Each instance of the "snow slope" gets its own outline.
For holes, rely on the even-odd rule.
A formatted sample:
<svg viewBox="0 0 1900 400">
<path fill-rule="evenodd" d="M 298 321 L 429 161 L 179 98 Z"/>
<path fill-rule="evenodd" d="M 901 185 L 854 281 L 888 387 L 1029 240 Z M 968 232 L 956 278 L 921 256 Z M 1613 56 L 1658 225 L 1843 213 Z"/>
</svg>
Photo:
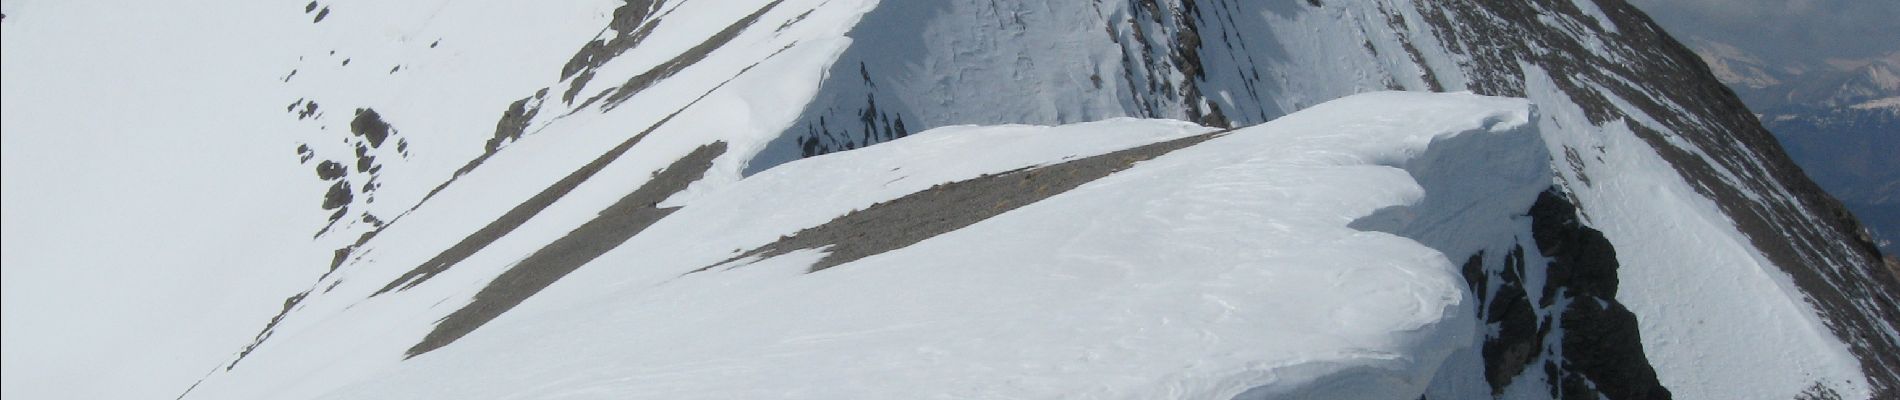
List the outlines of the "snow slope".
<svg viewBox="0 0 1900 400">
<path fill-rule="evenodd" d="M 241 368 L 297 377 L 298 385 L 269 384 L 245 390 L 217 376 L 192 393 L 197 398 L 322 394 L 337 398 L 720 398 L 747 397 L 832 398 L 949 397 L 1223 398 L 1301 394 L 1329 398 L 1397 398 L 1417 395 L 1436 372 L 1438 361 L 1471 341 L 1468 298 L 1453 264 L 1437 252 L 1400 237 L 1349 229 L 1346 224 L 1381 208 L 1418 202 L 1425 194 L 1404 167 L 1477 155 L 1438 149 L 1448 142 L 1512 143 L 1519 147 L 1468 145 L 1453 150 L 1539 154 L 1526 102 L 1466 95 L 1378 93 L 1343 99 L 1262 126 L 1233 131 L 985 221 L 904 248 L 807 274 L 823 250 L 805 250 L 692 272 L 810 224 L 934 185 L 1206 132 L 1166 121 L 1120 120 L 1055 127 L 944 128 L 872 148 L 789 163 L 720 190 L 699 193 L 685 208 L 457 343 L 396 365 L 399 354 L 368 351 L 300 355 L 275 366 L 268 346 Z M 359 304 L 330 325 L 406 306 L 396 298 L 424 296 L 406 291 Z M 308 336 L 285 331 L 277 348 L 310 346 Z M 1540 190 L 1548 179 L 1532 175 L 1506 184 Z M 1501 198 L 1497 209 L 1528 208 L 1528 196 Z M 1514 157 L 1508 163 L 1540 171 L 1541 157 Z M 321 365 L 355 365 L 340 378 Z M 1464 164 L 1494 170 L 1500 163 Z"/>
<path fill-rule="evenodd" d="M 1358 0 L 1291 2 L 881 2 L 856 0 L 371 2 L 101 6 L 21 0 L 6 3 L 6 396 L 236 398 L 713 395 L 870 397 L 935 388 L 928 396 L 1266 397 L 1605 398 L 1878 398 L 1900 391 L 1896 288 L 1843 218 L 1697 60 L 1621 1 Z M 205 15 L 244 21 L 230 31 L 171 23 Z M 1468 91 L 1529 101 L 1463 95 L 1371 94 L 1376 90 Z M 954 369 L 962 375 L 879 369 L 879 364 Z M 124 371 L 93 385 L 98 364 Z M 1264 124 L 1215 137 L 1209 129 Z M 689 391 L 697 385 L 764 392 Z"/>
<path fill-rule="evenodd" d="M 1529 98 L 1545 106 L 1542 125 L 1556 179 L 1590 227 L 1601 230 L 1616 251 L 1617 280 L 1631 283 L 1607 299 L 1625 303 L 1637 320 L 1622 337 L 1640 336 L 1640 345 L 1618 356 L 1655 367 L 1661 385 L 1682 398 L 1787 398 L 1831 392 L 1849 398 L 1893 395 L 1900 387 L 1900 309 L 1895 309 L 1896 278 L 1835 203 L 1798 172 L 1765 131 L 1695 57 L 1628 4 L 1612 1 L 1338 1 L 1288 2 L 1205 1 L 1010 3 L 952 1 L 935 4 L 883 4 L 850 34 L 859 40 L 833 65 L 830 76 L 808 113 L 760 156 L 765 161 L 861 147 L 887 139 L 893 124 L 912 131 L 944 123 L 1051 123 L 1121 116 L 1176 118 L 1212 125 L 1248 126 L 1330 99 L 1373 90 L 1467 91 Z M 1570 368 L 1554 348 L 1521 369 L 1498 369 L 1550 387 L 1560 378 L 1540 372 Z M 1538 345 L 1563 342 L 1563 335 L 1548 330 L 1566 305 L 1539 304 L 1530 323 Z M 1496 275 L 1508 246 L 1488 248 L 1485 269 Z"/>
<path fill-rule="evenodd" d="M 310 170 L 297 164 L 285 133 L 295 121 L 281 118 L 281 95 L 267 90 L 283 62 L 298 55 L 275 40 L 295 36 L 295 26 L 267 18 L 229 18 L 214 24 L 178 23 L 206 15 L 270 15 L 286 8 L 261 2 L 179 3 L 7 0 L 0 9 L 0 145 L 0 296 L 2 396 L 9 399 L 170 398 L 231 357 L 281 305 L 281 300 L 316 279 L 330 250 L 310 244 L 310 235 L 323 220 L 314 200 L 321 188 L 309 188 Z"/>
</svg>

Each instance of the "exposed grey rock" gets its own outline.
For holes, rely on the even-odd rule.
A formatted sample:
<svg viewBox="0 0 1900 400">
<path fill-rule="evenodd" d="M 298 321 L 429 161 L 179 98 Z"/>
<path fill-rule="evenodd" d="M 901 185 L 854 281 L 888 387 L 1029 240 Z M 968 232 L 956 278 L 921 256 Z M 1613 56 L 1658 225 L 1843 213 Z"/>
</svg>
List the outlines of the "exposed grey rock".
<svg viewBox="0 0 1900 400">
<path fill-rule="evenodd" d="M 350 122 L 350 129 L 353 134 L 365 138 L 369 143 L 371 147 L 379 147 L 394 131 L 390 124 L 384 121 L 379 113 L 370 108 L 361 108 L 356 110 L 354 119 Z"/>
<path fill-rule="evenodd" d="M 1560 313 L 1562 368 L 1559 385 L 1563 399 L 1595 400 L 1600 397 L 1614 400 L 1633 399 L 1668 399 L 1673 396 L 1660 383 L 1644 352 L 1635 315 L 1616 300 L 1618 263 L 1613 245 L 1600 232 L 1585 225 L 1568 199 L 1554 191 L 1545 191 L 1530 210 L 1532 232 L 1539 252 L 1549 258 L 1542 306 L 1547 307 L 1560 303 L 1568 304 Z"/>
<path fill-rule="evenodd" d="M 1127 168 L 1137 163 L 1202 142 L 1221 133 L 1207 133 L 1041 167 L 1027 168 L 944 184 L 847 214 L 821 225 L 805 229 L 767 245 L 741 254 L 726 262 L 754 257 L 768 258 L 803 249 L 826 249 L 827 255 L 810 267 L 814 272 L 892 250 L 903 248 L 942 234 L 959 229 L 1070 190 Z"/>
<path fill-rule="evenodd" d="M 498 276 L 479 292 L 471 303 L 444 317 L 430 333 L 405 352 L 411 357 L 448 345 L 527 299 L 562 277 L 619 245 L 677 209 L 656 207 L 658 203 L 701 178 L 714 159 L 726 151 L 725 142 L 715 142 L 709 145 L 702 146 L 658 172 L 648 182 L 600 212 L 598 216 L 526 257 Z"/>
<path fill-rule="evenodd" d="M 598 100 L 604 100 L 601 106 L 603 111 L 610 111 L 623 102 L 657 82 L 701 61 L 714 50 L 727 44 L 740 33 L 754 25 L 761 16 L 775 8 L 782 0 L 776 0 L 761 7 L 754 12 L 726 27 L 704 41 L 692 47 L 673 58 L 647 71 L 633 77 L 616 88 L 610 88 L 589 99 L 577 108 L 584 108 Z"/>
</svg>

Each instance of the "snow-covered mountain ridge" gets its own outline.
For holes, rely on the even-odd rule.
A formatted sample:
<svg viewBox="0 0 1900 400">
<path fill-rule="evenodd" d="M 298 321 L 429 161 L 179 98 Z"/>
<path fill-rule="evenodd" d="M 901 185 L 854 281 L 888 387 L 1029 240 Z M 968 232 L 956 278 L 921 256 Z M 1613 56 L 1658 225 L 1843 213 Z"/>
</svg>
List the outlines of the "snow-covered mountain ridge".
<svg viewBox="0 0 1900 400">
<path fill-rule="evenodd" d="M 1441 254 L 1404 238 L 1347 228 L 1354 219 L 1402 231 L 1410 218 L 1461 217 L 1475 225 L 1512 222 L 1508 209 L 1525 209 L 1549 182 L 1526 103 L 1511 100 L 1395 93 L 1345 99 L 1259 127 L 1220 133 L 1169 121 L 1117 120 L 1057 127 L 943 128 L 881 146 L 786 164 L 687 202 L 687 206 L 597 259 L 598 265 L 637 265 L 641 268 L 582 268 L 464 338 L 405 361 L 398 357 L 404 343 L 345 346 L 359 337 L 282 333 L 312 348 L 352 349 L 278 358 L 267 344 L 232 371 L 205 381 L 191 396 L 318 395 L 340 398 L 531 397 L 630 395 L 673 398 L 789 397 L 793 398 L 974 397 L 1230 398 L 1239 395 L 1414 396 L 1430 383 L 1444 358 L 1472 343 L 1476 326 L 1458 267 Z M 996 215 L 975 224 L 812 273 L 813 264 L 844 243 L 763 258 L 732 256 L 842 215 L 874 211 L 882 204 L 924 208 L 871 220 L 877 224 L 906 224 L 941 213 Z M 920 200 L 920 195 L 993 179 L 1031 194 L 1083 173 L 1065 167 L 1140 158 L 1124 170 L 1024 204 Z M 343 294 L 372 290 L 379 280 L 346 280 L 327 296 L 356 308 L 327 318 L 326 325 L 395 328 L 374 316 L 425 294 L 436 281 L 360 303 Z M 1515 170 L 1510 179 L 1441 182 L 1443 189 L 1412 184 L 1412 175 L 1470 176 L 1473 168 L 1491 173 Z M 1396 209 L 1444 189 L 1484 189 L 1495 196 L 1452 198 L 1432 209 Z M 1126 152 L 1183 142 L 1199 143 L 1159 154 Z M 302 391 L 270 376 L 327 384 Z M 592 365 L 586 376 L 573 376 L 572 365 Z M 313 298 L 303 306 L 322 310 L 327 298 Z"/>
<path fill-rule="evenodd" d="M 1688 52 L 1622 1 L 1227 1 L 883 2 L 844 0 L 405 3 L 340 1 L 287 5 L 267 16 L 307 27 L 278 45 L 300 53 L 256 86 L 282 95 L 281 122 L 310 199 L 295 230 L 328 256 L 244 260 L 296 271 L 306 287 L 200 382 L 179 382 L 182 398 L 906 397 L 1275 398 L 1888 398 L 1900 390 L 1895 280 L 1851 219 L 1794 168 L 1750 113 Z M 35 14 L 8 9 L 9 40 L 36 32 L 14 24 Z"/>
</svg>

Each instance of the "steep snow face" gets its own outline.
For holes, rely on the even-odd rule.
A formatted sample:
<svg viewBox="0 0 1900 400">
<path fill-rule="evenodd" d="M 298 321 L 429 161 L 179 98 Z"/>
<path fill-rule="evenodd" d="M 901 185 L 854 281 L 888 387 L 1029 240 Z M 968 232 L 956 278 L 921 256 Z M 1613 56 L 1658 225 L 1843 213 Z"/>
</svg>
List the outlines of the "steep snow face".
<svg viewBox="0 0 1900 400">
<path fill-rule="evenodd" d="M 1123 116 L 1182 119 L 1212 126 L 1243 126 L 1261 123 L 1289 112 L 1352 93 L 1390 89 L 1437 90 L 1447 81 L 1462 86 L 1461 76 L 1436 77 L 1432 69 L 1454 69 L 1453 59 L 1424 59 L 1412 40 L 1431 40 L 1420 26 L 1386 26 L 1385 9 L 1409 11 L 1409 6 L 1376 4 L 1373 10 L 1306 7 L 1292 3 L 1059 1 L 1029 4 L 961 0 L 942 2 L 897 2 L 881 4 L 849 33 L 856 41 L 832 67 L 827 82 L 805 116 L 753 162 L 752 172 L 798 157 L 856 148 L 945 124 L 1037 123 L 1056 124 Z"/>
<path fill-rule="evenodd" d="M 1573 134 L 1546 136 L 1553 152 L 1567 152 L 1572 168 L 1561 172 L 1570 181 L 1589 188 L 1572 188 L 1584 218 L 1617 245 L 1615 256 L 1621 262 L 1619 300 L 1640 316 L 1645 348 L 1664 385 L 1681 395 L 1735 398 L 1760 395 L 1765 388 L 1794 399 L 1800 393 L 1818 396 L 1823 386 L 1848 399 L 1869 397 L 1859 366 L 1839 340 L 1833 338 L 1802 296 L 1786 295 L 1763 296 L 1767 293 L 1800 293 L 1798 288 L 1740 233 L 1715 203 L 1695 192 L 1681 177 L 1669 172 L 1667 161 L 1638 138 L 1635 130 L 1658 123 L 1641 119 L 1596 124 L 1576 117 L 1580 114 L 1542 71 L 1527 67 L 1529 97 L 1553 116 L 1541 122 L 1544 129 L 1569 128 Z M 1767 370 L 1742 367 L 1750 365 L 1778 365 L 1785 369 Z M 1746 386 L 1695 386 L 1710 381 Z M 1737 335 L 1734 327 L 1746 327 L 1747 335 Z"/>
<path fill-rule="evenodd" d="M 25 1 L 5 3 L 6 261 L 6 396 L 104 398 L 174 397 L 211 370 L 234 373 L 283 331 L 303 331 L 433 259 L 437 267 L 467 266 L 491 279 L 503 266 L 580 226 L 649 179 L 649 173 L 715 142 L 733 143 L 701 176 L 712 185 L 737 179 L 740 154 L 787 126 L 836 53 L 850 41 L 842 36 L 869 4 L 845 1 L 669 2 L 373 2 L 343 0 L 271 5 L 206 2 L 189 6 L 108 6 Z M 386 315 L 382 329 L 429 332 L 435 316 Z M 266 377 L 249 384 L 300 393 L 282 377 Z M 195 27 L 177 24 L 207 17 L 244 22 Z M 325 332 L 355 345 L 376 340 Z M 513 157 L 505 148 L 541 149 Z M 504 249 L 500 256 L 473 250 Z"/>
<path fill-rule="evenodd" d="M 325 177 L 325 186 L 342 181 L 354 200 L 337 209 L 334 223 L 319 233 L 317 245 L 337 250 L 311 267 L 330 270 L 307 290 L 282 303 L 283 311 L 260 330 L 252 343 L 191 393 L 272 393 L 297 398 L 329 386 L 301 375 L 332 377 L 335 383 L 370 374 L 378 367 L 427 350 L 424 337 L 455 338 L 536 292 L 561 273 L 507 274 L 526 257 L 534 260 L 527 272 L 578 268 L 573 262 L 616 245 L 672 208 L 652 206 L 685 189 L 687 185 L 715 187 L 737 179 L 741 157 L 794 118 L 800 100 L 809 97 L 823 68 L 848 41 L 841 36 L 863 7 L 839 2 L 758 1 L 750 4 L 641 2 L 591 5 L 548 25 L 589 25 L 560 38 L 526 40 L 540 52 L 548 43 L 572 43 L 560 54 L 478 72 L 448 90 L 480 91 L 445 100 L 359 100 L 310 95 L 302 103 L 351 104 L 350 109 L 374 109 L 395 132 L 379 146 L 354 133 L 328 134 L 341 129 L 321 125 L 304 132 L 312 141 L 339 141 L 366 151 L 350 153 L 359 160 L 411 137 L 412 162 L 379 155 L 371 165 L 339 180 Z M 507 13 L 485 5 L 442 3 L 433 11 L 419 14 L 373 12 L 376 5 L 318 4 L 328 16 L 312 26 L 352 20 L 345 18 L 353 8 L 366 20 L 344 26 L 430 26 L 428 16 L 459 13 Z M 471 31 L 430 32 L 441 36 L 418 44 L 404 54 L 408 59 L 429 60 L 461 40 L 476 48 L 494 33 L 481 26 L 453 24 Z M 377 80 L 301 72 L 288 80 L 311 79 L 314 87 L 425 85 L 378 67 Z M 438 328 L 437 320 L 460 307 L 432 308 L 450 297 L 455 305 L 481 293 L 487 308 L 454 321 L 460 328 Z M 479 126 L 427 129 L 403 115 L 431 115 Z M 320 44 L 346 55 L 355 46 L 382 44 L 383 37 Z M 383 313 L 347 313 L 366 300 L 396 304 Z M 549 244 L 583 245 L 556 252 L 570 258 L 529 257 Z M 604 208 L 641 216 L 629 219 L 594 222 Z M 398 340 L 349 333 L 352 326 L 397 334 Z M 504 80 L 511 83 L 482 89 L 459 89 L 470 82 Z M 299 370 L 311 360 L 338 360 L 322 365 L 322 371 Z M 496 285 L 496 291 L 480 291 L 499 276 L 517 285 Z M 457 144 L 428 147 L 422 136 Z M 449 53 L 443 69 L 464 65 Z M 323 153 L 306 159 L 320 172 Z M 310 345 L 274 345 L 276 341 L 309 341 Z M 419 93 L 440 93 L 432 86 L 417 87 Z"/>
<path fill-rule="evenodd" d="M 675 159 L 702 144 L 725 140 L 747 154 L 748 136 L 778 129 L 808 94 L 822 67 L 848 42 L 841 33 L 866 6 L 835 2 L 820 10 L 811 2 L 762 1 L 717 4 L 639 1 L 578 3 L 558 8 L 527 1 L 492 7 L 456 4 L 415 5 L 320 3 L 312 9 L 327 16 L 311 27 L 321 33 L 304 46 L 312 51 L 281 77 L 291 94 L 290 115 L 314 125 L 297 149 L 331 188 L 322 207 L 335 213 L 318 236 L 339 250 L 333 270 L 367 248 L 369 239 L 439 196 L 457 196 L 459 180 L 495 177 L 538 188 L 590 163 L 603 151 L 656 163 Z M 500 151 L 531 135 L 551 137 L 533 146 L 555 146 L 577 156 L 527 161 Z M 478 195 L 476 200 L 443 200 L 454 208 L 498 210 L 520 204 L 524 196 Z M 762 66 L 771 72 L 812 79 L 763 79 L 745 72 Z M 382 143 L 361 130 L 381 124 L 390 132 Z M 343 166 L 337 174 L 323 175 L 326 160 Z M 635 112 L 606 113 L 624 106 Z M 698 137 L 682 140 L 664 139 L 681 135 Z M 484 182 L 470 187 L 503 187 Z"/>
<path fill-rule="evenodd" d="M 296 12 L 262 2 L 122 3 L 7 0 L 0 9 L 0 161 L 0 349 L 0 396 L 8 399 L 169 398 L 231 356 L 280 307 L 282 298 L 306 286 L 319 274 L 329 249 L 310 246 L 310 235 L 325 221 L 317 206 L 322 192 L 308 166 L 298 165 L 284 132 L 295 122 L 278 114 L 291 99 L 264 90 L 279 76 L 278 67 L 298 54 L 273 40 L 291 35 L 298 25 L 263 16 Z M 209 16 L 220 16 L 216 23 L 189 23 Z M 258 19 L 221 17 L 230 15 L 260 15 Z"/>
</svg>

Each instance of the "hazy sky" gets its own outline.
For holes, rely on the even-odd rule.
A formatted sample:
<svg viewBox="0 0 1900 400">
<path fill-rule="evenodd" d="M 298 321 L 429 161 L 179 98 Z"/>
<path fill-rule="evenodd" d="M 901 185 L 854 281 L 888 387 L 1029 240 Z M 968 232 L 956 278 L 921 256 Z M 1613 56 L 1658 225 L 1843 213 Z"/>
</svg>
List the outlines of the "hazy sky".
<svg viewBox="0 0 1900 400">
<path fill-rule="evenodd" d="M 1681 39 L 1696 36 L 1733 45 L 1773 61 L 1817 61 L 1829 58 L 1869 58 L 1900 50 L 1900 13 L 1900 0 L 1629 0 L 1650 14 L 1665 28 Z"/>
</svg>

